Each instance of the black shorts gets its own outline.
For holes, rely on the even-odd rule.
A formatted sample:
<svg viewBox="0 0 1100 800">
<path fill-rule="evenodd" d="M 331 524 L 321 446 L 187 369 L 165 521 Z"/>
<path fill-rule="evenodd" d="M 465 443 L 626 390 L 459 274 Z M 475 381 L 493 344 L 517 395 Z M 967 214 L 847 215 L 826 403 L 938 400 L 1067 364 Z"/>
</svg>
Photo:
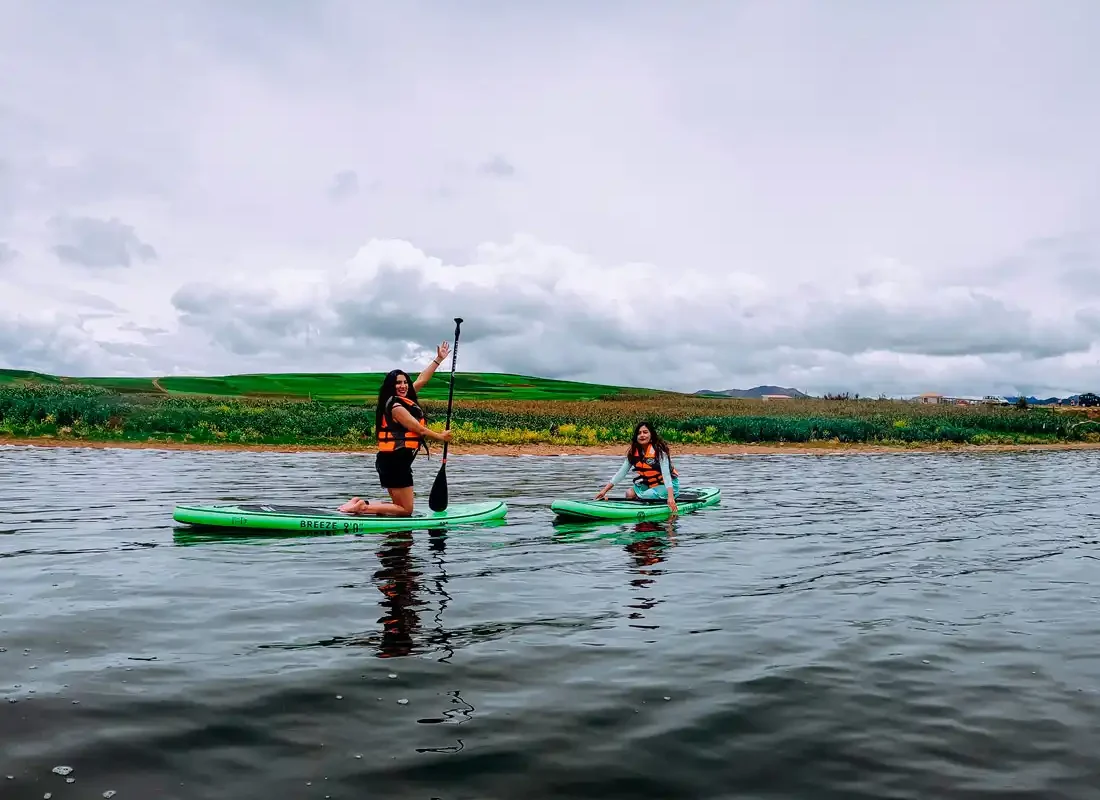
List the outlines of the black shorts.
<svg viewBox="0 0 1100 800">
<path fill-rule="evenodd" d="M 379 475 L 380 483 L 383 488 L 392 489 L 408 488 L 414 485 L 411 466 L 418 451 L 407 448 L 402 448 L 394 451 L 379 451 L 376 455 L 376 469 Z"/>
</svg>

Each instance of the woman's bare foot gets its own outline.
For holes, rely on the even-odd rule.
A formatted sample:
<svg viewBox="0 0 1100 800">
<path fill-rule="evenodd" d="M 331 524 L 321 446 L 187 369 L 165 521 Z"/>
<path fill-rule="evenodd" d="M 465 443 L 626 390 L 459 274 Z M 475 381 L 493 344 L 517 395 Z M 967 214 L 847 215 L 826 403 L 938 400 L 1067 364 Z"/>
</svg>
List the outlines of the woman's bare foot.
<svg viewBox="0 0 1100 800">
<path fill-rule="evenodd" d="M 361 513 L 361 509 L 370 504 L 369 501 L 365 501 L 358 497 L 354 497 L 339 507 L 338 511 L 345 513 Z"/>
</svg>

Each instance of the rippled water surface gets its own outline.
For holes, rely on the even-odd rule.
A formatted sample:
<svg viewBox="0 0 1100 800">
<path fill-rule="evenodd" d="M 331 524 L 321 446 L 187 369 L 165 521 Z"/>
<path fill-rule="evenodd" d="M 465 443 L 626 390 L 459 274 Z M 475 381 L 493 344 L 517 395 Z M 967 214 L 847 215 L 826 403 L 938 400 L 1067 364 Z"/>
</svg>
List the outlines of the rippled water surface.
<svg viewBox="0 0 1100 800">
<path fill-rule="evenodd" d="M 663 798 L 1097 798 L 1100 794 L 1100 513 L 1095 487 L 1100 460 L 1094 453 L 680 457 L 684 483 L 721 485 L 722 505 L 679 518 L 674 524 L 555 526 L 547 506 L 555 495 L 592 495 L 618 465 L 613 457 L 452 457 L 449 468 L 452 502 L 500 497 L 510 504 L 508 524 L 450 532 L 227 539 L 186 537 L 170 518 L 174 502 L 253 500 L 339 505 L 351 492 L 378 498 L 372 456 L 0 448 L 0 798 L 133 798 Z M 439 463 L 420 458 L 415 469 L 423 498 Z"/>
</svg>

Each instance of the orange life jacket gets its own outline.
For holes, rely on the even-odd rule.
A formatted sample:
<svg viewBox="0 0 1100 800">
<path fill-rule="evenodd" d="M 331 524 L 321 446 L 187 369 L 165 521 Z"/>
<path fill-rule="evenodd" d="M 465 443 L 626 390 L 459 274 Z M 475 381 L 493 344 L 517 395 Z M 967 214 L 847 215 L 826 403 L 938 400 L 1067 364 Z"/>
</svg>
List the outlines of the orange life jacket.
<svg viewBox="0 0 1100 800">
<path fill-rule="evenodd" d="M 407 398 L 394 395 L 387 404 L 382 415 L 380 426 L 377 431 L 378 451 L 391 452 L 404 448 L 416 451 L 426 444 L 418 432 L 409 430 L 393 420 L 392 407 L 394 402 L 401 402 L 418 422 L 424 420 L 426 416 L 417 404 Z"/>
<path fill-rule="evenodd" d="M 636 445 L 632 449 L 630 459 L 632 467 L 637 474 L 635 484 L 644 484 L 648 489 L 664 483 L 659 461 L 654 447 L 651 442 L 647 446 L 644 454 L 640 454 Z M 673 477 L 678 477 L 678 473 L 672 465 L 670 459 L 670 472 Z"/>
</svg>

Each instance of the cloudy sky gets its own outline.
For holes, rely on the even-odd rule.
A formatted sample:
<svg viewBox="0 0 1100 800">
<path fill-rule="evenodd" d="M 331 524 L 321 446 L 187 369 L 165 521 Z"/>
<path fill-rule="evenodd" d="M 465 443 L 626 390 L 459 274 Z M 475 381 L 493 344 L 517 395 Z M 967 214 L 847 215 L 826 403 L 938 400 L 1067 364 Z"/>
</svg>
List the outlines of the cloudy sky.
<svg viewBox="0 0 1100 800">
<path fill-rule="evenodd" d="M 778 384 L 812 392 L 1061 394 L 1100 389 L 1100 5 L 1094 0 L 953 2 L 570 0 L 552 3 L 326 0 L 0 0 L 0 366 L 83 375 L 413 369 L 465 317 L 458 367 L 688 390 Z"/>
</svg>

